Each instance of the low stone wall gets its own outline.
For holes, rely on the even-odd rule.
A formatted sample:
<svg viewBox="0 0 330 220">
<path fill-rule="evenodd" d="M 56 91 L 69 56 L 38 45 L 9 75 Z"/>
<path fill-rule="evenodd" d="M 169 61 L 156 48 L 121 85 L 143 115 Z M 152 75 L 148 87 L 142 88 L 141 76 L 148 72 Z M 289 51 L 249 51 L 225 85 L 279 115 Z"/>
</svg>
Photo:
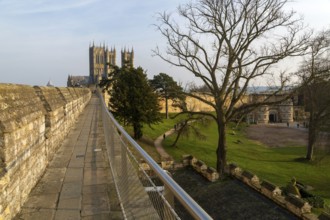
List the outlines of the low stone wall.
<svg viewBox="0 0 330 220">
<path fill-rule="evenodd" d="M 229 164 L 227 168 L 230 175 L 236 178 L 255 190 L 259 192 L 279 205 L 291 212 L 297 216 L 302 219 L 310 220 L 319 219 L 317 216 L 311 213 L 312 206 L 309 203 L 302 199 L 291 195 L 284 195 L 279 187 L 265 180 L 261 180 L 254 174 L 248 171 L 243 170 L 235 164 Z"/>
<path fill-rule="evenodd" d="M 182 158 L 183 166 L 189 166 L 189 165 L 196 171 L 206 178 L 208 180 L 212 182 L 214 182 L 219 179 L 219 173 L 213 168 L 208 166 L 202 161 L 197 159 L 197 158 L 190 155 L 183 155 Z"/>
<path fill-rule="evenodd" d="M 31 87 L 31 86 L 8 84 L 0 84 L 0 220 L 13 218 L 20 210 L 21 205 L 24 203 L 28 195 L 43 173 L 48 163 L 52 158 L 68 133 L 71 127 L 90 99 L 91 93 L 89 89 L 77 88 Z"/>
</svg>

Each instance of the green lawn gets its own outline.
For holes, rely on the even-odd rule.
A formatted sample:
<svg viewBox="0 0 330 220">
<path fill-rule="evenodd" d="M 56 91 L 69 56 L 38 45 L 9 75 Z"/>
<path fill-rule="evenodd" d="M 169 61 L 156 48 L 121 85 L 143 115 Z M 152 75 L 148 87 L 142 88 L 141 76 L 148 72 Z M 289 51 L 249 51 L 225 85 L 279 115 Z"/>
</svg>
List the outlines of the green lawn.
<svg viewBox="0 0 330 220">
<path fill-rule="evenodd" d="M 163 121 L 157 124 L 154 124 L 150 126 L 146 125 L 143 125 L 143 138 L 151 140 L 155 140 L 157 137 L 161 135 L 165 132 L 173 128 L 174 128 L 174 124 L 178 123 L 181 119 L 182 121 L 183 116 L 179 116 L 174 119 L 170 117 L 174 116 L 174 114 L 173 114 L 169 114 L 170 118 L 169 119 L 165 119 L 164 117 Z M 133 130 L 131 126 L 125 126 L 125 130 L 129 133 L 133 133 Z M 162 116 L 165 117 L 165 115 Z"/>
<path fill-rule="evenodd" d="M 247 139 L 244 131 L 244 127 L 240 130 L 235 130 L 235 135 L 232 134 L 232 130 L 229 125 L 227 136 L 227 155 L 228 162 L 233 162 L 242 168 L 250 171 L 259 176 L 259 178 L 267 180 L 279 186 L 284 186 L 290 181 L 293 176 L 299 181 L 305 184 L 312 186 L 314 189 L 313 193 L 321 196 L 326 199 L 327 204 L 330 204 L 330 155 L 325 156 L 323 160 L 317 163 L 309 163 L 301 159 L 305 156 L 306 151 L 304 146 L 290 146 L 278 148 L 270 148 L 256 141 Z M 166 138 L 163 144 L 167 152 L 173 156 L 177 160 L 181 160 L 182 154 L 191 154 L 204 161 L 210 166 L 215 167 L 216 159 L 215 155 L 217 139 L 217 128 L 213 122 L 207 127 L 201 129 L 208 138 L 203 141 L 191 136 L 188 138 L 183 136 L 179 141 L 176 148 L 171 146 L 176 136 L 171 136 Z M 180 118 L 176 119 L 165 119 L 160 123 L 151 127 L 145 125 L 142 132 L 144 133 L 143 140 L 138 142 L 158 163 L 160 159 L 153 145 L 153 140 L 168 130 L 174 127 L 174 125 L 180 121 Z M 132 129 L 127 128 L 130 134 Z"/>
<path fill-rule="evenodd" d="M 143 128 L 143 135 L 142 139 L 137 141 L 140 146 L 157 162 L 160 163 L 160 156 L 156 150 L 153 144 L 153 141 L 167 131 L 173 128 L 175 124 L 179 122 L 182 118 L 184 116 L 179 116 L 174 119 L 171 118 L 167 119 L 163 119 L 163 121 L 157 124 L 155 124 L 150 127 L 148 125 L 144 125 Z M 133 130 L 131 126 L 124 126 L 125 130 L 132 136 L 133 132 Z M 170 117 L 175 115 L 174 114 L 170 114 Z"/>
<path fill-rule="evenodd" d="M 330 204 L 330 156 L 326 156 L 322 161 L 316 164 L 306 162 L 300 159 L 304 157 L 306 149 L 302 146 L 290 146 L 278 148 L 270 148 L 258 142 L 250 140 L 245 137 L 244 128 L 240 131 L 235 129 L 235 135 L 232 134 L 232 131 L 229 127 L 227 137 L 227 144 L 228 162 L 233 162 L 242 168 L 250 171 L 258 175 L 260 179 L 265 179 L 279 186 L 284 186 L 290 181 L 293 176 L 299 181 L 305 184 L 312 186 L 314 189 L 313 193 L 321 196 L 326 199 L 328 204 Z M 207 128 L 202 128 L 203 132 L 207 136 L 207 140 L 203 141 L 193 137 L 188 138 L 184 137 L 178 142 L 177 147 L 170 147 L 174 140 L 175 136 L 167 137 L 164 143 L 167 152 L 173 156 L 177 160 L 181 160 L 182 154 L 191 154 L 202 160 L 211 166 L 215 167 L 216 158 L 215 155 L 217 139 L 217 129 L 215 123 L 211 123 Z M 165 131 L 173 127 L 174 120 L 164 120 L 164 123 L 156 126 L 154 130 L 144 129 L 145 136 L 152 138 L 159 136 Z M 240 140 L 239 144 L 236 140 Z"/>
</svg>

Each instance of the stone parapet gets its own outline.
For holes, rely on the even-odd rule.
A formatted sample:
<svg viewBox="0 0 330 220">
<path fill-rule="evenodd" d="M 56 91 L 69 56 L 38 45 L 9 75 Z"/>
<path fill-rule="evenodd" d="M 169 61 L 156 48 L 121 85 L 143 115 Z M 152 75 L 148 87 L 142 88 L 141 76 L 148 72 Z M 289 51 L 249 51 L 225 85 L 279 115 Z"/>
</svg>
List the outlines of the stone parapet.
<svg viewBox="0 0 330 220">
<path fill-rule="evenodd" d="M 74 115 L 74 110 L 73 106 L 74 98 L 71 94 L 68 88 L 63 88 L 63 87 L 61 88 L 56 88 L 59 92 L 60 96 L 61 95 L 65 102 L 64 108 L 64 112 L 65 116 L 69 116 L 67 117 L 66 118 L 66 124 L 65 128 L 70 127 L 74 124 L 75 120 L 73 119 L 75 118 L 70 116 Z"/>
<path fill-rule="evenodd" d="M 203 161 L 199 160 L 195 157 L 191 155 L 183 155 L 182 157 L 183 165 L 185 166 L 189 166 L 189 165 L 196 171 L 206 178 L 208 180 L 212 182 L 214 182 L 218 180 L 219 178 L 219 173 L 213 168 L 206 165 Z"/>
<path fill-rule="evenodd" d="M 24 85 L 6 84 L 0 84 L 0 219 L 12 219 L 19 211 L 21 206 L 25 201 L 30 192 L 42 175 L 49 161 L 54 155 L 68 133 L 70 128 L 73 124 L 88 102 L 91 96 L 89 89 L 75 88 L 33 87 Z"/>
<path fill-rule="evenodd" d="M 74 88 L 68 88 L 68 89 L 70 93 L 73 98 L 72 105 L 72 109 L 75 116 L 76 118 L 76 115 L 79 115 L 79 102 L 78 98 L 79 100 L 77 93 L 76 93 Z"/>
<path fill-rule="evenodd" d="M 36 85 L 35 90 L 37 95 L 42 101 L 46 110 L 45 118 L 46 126 L 46 130 L 45 134 L 46 140 L 46 148 L 47 160 L 51 160 L 56 151 L 62 142 L 66 134 L 65 131 L 68 131 L 68 129 L 65 122 L 66 118 L 65 111 L 65 101 L 58 91 L 52 87 L 37 87 Z"/>
<path fill-rule="evenodd" d="M 243 183 L 252 188 L 266 197 L 289 211 L 297 216 L 302 219 L 311 220 L 318 219 L 316 215 L 311 212 L 312 207 L 309 203 L 302 199 L 291 195 L 287 195 L 283 194 L 280 188 L 274 184 L 270 182 L 265 180 L 261 180 L 254 174 L 248 171 L 240 169 L 236 164 L 228 164 L 227 169 L 229 174 L 239 180 Z"/>
</svg>

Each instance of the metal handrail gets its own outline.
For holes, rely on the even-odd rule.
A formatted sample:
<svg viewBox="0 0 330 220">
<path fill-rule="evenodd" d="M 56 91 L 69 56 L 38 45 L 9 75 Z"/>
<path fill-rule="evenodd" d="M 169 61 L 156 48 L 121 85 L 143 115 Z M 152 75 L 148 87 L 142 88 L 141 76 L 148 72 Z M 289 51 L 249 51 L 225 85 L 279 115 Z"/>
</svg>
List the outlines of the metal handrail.
<svg viewBox="0 0 330 220">
<path fill-rule="evenodd" d="M 162 181 L 164 184 L 173 194 L 186 209 L 193 218 L 198 219 L 204 219 L 202 220 L 213 219 L 203 209 L 203 208 L 198 205 L 167 173 L 152 159 L 150 155 L 145 152 L 139 145 L 124 129 L 116 120 L 112 114 L 108 110 L 100 91 L 98 91 L 99 96 L 102 101 L 103 108 L 105 108 L 108 116 L 114 124 L 123 137 L 124 136 L 141 156 L 150 167 Z"/>
</svg>

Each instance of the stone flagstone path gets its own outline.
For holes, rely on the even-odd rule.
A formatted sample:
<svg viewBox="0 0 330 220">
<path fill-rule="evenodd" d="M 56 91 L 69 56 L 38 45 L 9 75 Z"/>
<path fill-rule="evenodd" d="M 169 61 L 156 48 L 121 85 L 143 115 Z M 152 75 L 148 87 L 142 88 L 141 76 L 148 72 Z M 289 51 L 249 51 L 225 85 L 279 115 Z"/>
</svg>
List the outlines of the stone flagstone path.
<svg viewBox="0 0 330 220">
<path fill-rule="evenodd" d="M 27 220 L 44 219 L 50 220 L 81 219 L 85 220 L 90 219 L 123 219 L 120 207 L 105 151 L 105 143 L 100 111 L 99 100 L 94 94 L 90 102 L 79 117 L 77 122 L 47 168 L 42 178 L 30 194 L 28 200 L 23 206 L 21 211 L 15 218 L 16 220 L 21 219 Z"/>
</svg>

